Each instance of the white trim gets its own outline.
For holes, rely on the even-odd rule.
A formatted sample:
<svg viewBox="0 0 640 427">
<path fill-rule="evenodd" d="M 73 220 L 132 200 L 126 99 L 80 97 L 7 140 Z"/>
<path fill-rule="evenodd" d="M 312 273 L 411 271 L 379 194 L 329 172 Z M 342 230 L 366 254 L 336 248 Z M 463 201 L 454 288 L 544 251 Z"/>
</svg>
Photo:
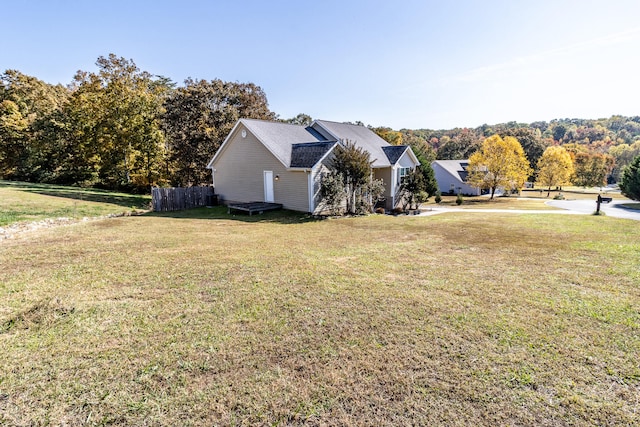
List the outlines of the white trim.
<svg viewBox="0 0 640 427">
<path fill-rule="evenodd" d="M 207 165 L 206 168 L 208 169 L 212 169 L 214 161 L 220 156 L 227 144 L 231 139 L 232 136 L 238 127 L 242 122 L 243 121 L 239 120 L 238 121 L 234 126 L 225 139 L 213 157 Z"/>
<path fill-rule="evenodd" d="M 274 178 L 273 171 L 267 170 L 263 170 L 264 193 L 264 202 L 268 203 L 272 203 L 275 201 L 275 197 Z M 269 193 L 269 189 L 271 190 Z"/>
<path fill-rule="evenodd" d="M 307 178 L 308 186 L 308 193 L 309 213 L 313 213 L 315 211 L 314 196 L 314 188 L 313 169 L 309 171 L 307 171 L 308 175 L 308 180 Z"/>
<path fill-rule="evenodd" d="M 222 153 L 232 138 L 235 134 L 239 125 L 242 124 L 246 130 L 252 134 L 267 150 L 272 155 L 286 168 L 289 168 L 289 165 L 284 162 L 281 158 L 272 151 L 268 145 L 264 143 L 257 133 L 251 130 L 250 126 L 248 126 L 244 119 L 239 119 L 225 139 L 224 141 L 206 167 L 207 168 L 212 168 L 214 163 Z M 297 126 L 296 124 L 291 126 Z"/>
<path fill-rule="evenodd" d="M 414 162 L 416 167 L 420 165 L 421 164 L 410 146 L 407 146 L 410 156 Z M 405 149 L 405 152 L 403 153 L 403 157 L 405 153 L 406 154 L 407 151 Z M 398 160 L 399 161 L 402 156 L 400 156 Z"/>
<path fill-rule="evenodd" d="M 392 166 L 391 169 L 391 185 L 390 194 L 393 200 L 395 198 L 396 180 L 396 166 Z"/>
</svg>

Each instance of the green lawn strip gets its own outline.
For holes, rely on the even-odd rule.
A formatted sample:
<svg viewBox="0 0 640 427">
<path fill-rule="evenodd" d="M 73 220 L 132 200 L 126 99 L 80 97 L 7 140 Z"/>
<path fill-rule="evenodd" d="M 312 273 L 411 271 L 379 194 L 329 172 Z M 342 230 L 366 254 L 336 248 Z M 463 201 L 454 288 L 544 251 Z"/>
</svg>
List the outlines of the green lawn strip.
<svg viewBox="0 0 640 427">
<path fill-rule="evenodd" d="M 622 206 L 626 208 L 631 209 L 640 210 L 640 203 L 624 203 L 620 206 Z"/>
<path fill-rule="evenodd" d="M 150 196 L 134 195 L 111 192 L 103 190 L 42 184 L 37 184 L 7 181 L 0 181 L 0 226 L 22 221 L 33 221 L 51 218 L 58 218 L 63 217 L 72 218 L 93 217 L 126 212 L 149 208 Z"/>
<path fill-rule="evenodd" d="M 636 223 L 605 217 L 523 216 L 491 215 L 478 222 L 477 215 L 461 213 L 429 217 L 376 216 L 318 221 L 293 213 L 228 216 L 223 208 L 194 210 L 188 213 L 128 217 L 33 233 L 0 244 L 0 344 L 6 356 L 0 360 L 0 417 L 6 424 L 134 424 L 177 425 L 326 424 L 435 425 L 633 424 L 638 422 L 640 299 L 640 238 Z"/>
</svg>

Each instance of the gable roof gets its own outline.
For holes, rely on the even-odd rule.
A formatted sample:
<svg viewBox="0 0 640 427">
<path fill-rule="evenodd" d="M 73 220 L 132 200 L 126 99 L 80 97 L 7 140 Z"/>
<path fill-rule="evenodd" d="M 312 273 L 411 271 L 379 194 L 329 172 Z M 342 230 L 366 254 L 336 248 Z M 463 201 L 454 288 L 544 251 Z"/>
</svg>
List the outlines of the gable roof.
<svg viewBox="0 0 640 427">
<path fill-rule="evenodd" d="M 337 140 L 347 140 L 354 143 L 358 146 L 369 152 L 373 167 L 385 167 L 392 166 L 396 162 L 391 162 L 382 147 L 391 146 L 388 142 L 381 138 L 374 132 L 365 126 L 321 120 L 316 120 L 311 126 L 315 128 L 317 126 Z"/>
<path fill-rule="evenodd" d="M 360 125 L 317 120 L 310 126 L 306 127 L 293 124 L 253 119 L 240 119 L 236 124 L 207 166 L 210 170 L 214 163 L 224 150 L 229 142 L 240 126 L 244 126 L 246 130 L 252 134 L 287 168 L 311 168 L 327 155 L 339 141 L 351 141 L 369 153 L 374 168 L 394 166 L 407 150 L 415 163 L 419 164 L 418 160 L 408 146 L 392 146 L 370 129 Z"/>
<path fill-rule="evenodd" d="M 389 145 L 387 146 L 383 146 L 382 149 L 391 164 L 395 164 L 406 151 L 410 147 L 406 146 L 397 146 Z"/>
<path fill-rule="evenodd" d="M 449 174 L 463 182 L 465 182 L 468 175 L 467 169 L 469 162 L 468 160 L 438 160 L 431 163 L 438 165 Z"/>
<path fill-rule="evenodd" d="M 292 146 L 295 144 L 314 143 L 327 140 L 315 132 L 311 132 L 306 128 L 302 126 L 292 124 L 251 119 L 240 119 L 246 128 L 252 133 L 265 145 L 267 149 L 287 167 L 291 166 L 292 154 Z"/>
<path fill-rule="evenodd" d="M 293 144 L 291 151 L 291 158 L 290 167 L 295 168 L 310 168 L 317 164 L 337 143 L 336 141 L 326 141 L 322 142 Z"/>
</svg>

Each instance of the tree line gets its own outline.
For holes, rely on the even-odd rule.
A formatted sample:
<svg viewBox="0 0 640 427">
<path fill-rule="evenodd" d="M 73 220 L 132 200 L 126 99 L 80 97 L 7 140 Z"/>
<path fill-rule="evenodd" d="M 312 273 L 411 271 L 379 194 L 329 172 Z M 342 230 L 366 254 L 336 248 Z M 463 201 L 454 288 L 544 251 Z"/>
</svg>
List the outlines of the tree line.
<svg viewBox="0 0 640 427">
<path fill-rule="evenodd" d="M 169 79 L 139 69 L 134 62 L 112 54 L 97 60 L 97 72 L 78 71 L 69 85 L 52 85 L 15 70 L 7 70 L 0 77 L 0 178 L 5 179 L 97 187 L 136 192 L 149 191 L 150 185 L 190 185 L 210 182 L 205 166 L 239 118 L 273 119 L 277 116 L 269 110 L 266 95 L 260 87 L 252 83 L 227 82 L 216 79 L 211 81 L 187 79 L 181 87 Z"/>
<path fill-rule="evenodd" d="M 181 86 L 165 77 L 140 70 L 133 61 L 111 54 L 97 59 L 95 71 L 78 71 L 68 85 L 52 85 L 15 70 L 8 70 L 0 75 L 0 179 L 6 179 L 97 187 L 129 191 L 147 191 L 151 185 L 185 185 L 209 183 L 209 172 L 204 168 L 239 118 L 279 120 L 306 126 L 314 120 L 305 113 L 284 121 L 270 110 L 264 90 L 252 83 L 227 82 L 217 79 L 208 81 L 188 78 Z M 447 130 L 409 129 L 394 130 L 387 127 L 370 127 L 382 138 L 394 145 L 410 145 L 420 161 L 424 179 L 432 183 L 431 161 L 438 159 L 468 159 L 480 149 L 484 140 L 494 135 L 516 138 L 532 167 L 528 180 L 535 180 L 539 176 L 538 163 L 548 147 L 562 147 L 569 153 L 574 168 L 572 178 L 574 185 L 595 186 L 620 180 L 622 172 L 640 153 L 640 117 L 612 116 L 606 120 L 564 119 L 526 124 L 513 122 Z"/>
<path fill-rule="evenodd" d="M 427 157 L 440 160 L 456 160 L 467 159 L 480 149 L 484 139 L 498 134 L 501 138 L 515 137 L 520 143 L 531 165 L 535 167 L 546 148 L 553 146 L 562 146 L 569 152 L 575 163 L 575 175 L 574 184 L 580 186 L 595 186 L 620 181 L 622 171 L 640 154 L 640 116 L 629 117 L 614 115 L 609 118 L 592 120 L 586 119 L 559 119 L 548 122 L 541 121 L 530 123 L 511 122 L 493 125 L 484 125 L 474 128 L 458 128 L 446 130 L 408 129 L 395 130 L 385 127 L 373 128 L 379 135 L 392 144 L 408 144 L 414 147 L 420 147 Z M 533 181 L 536 177 L 533 173 L 529 178 Z M 602 170 L 606 171 L 603 178 Z"/>
</svg>

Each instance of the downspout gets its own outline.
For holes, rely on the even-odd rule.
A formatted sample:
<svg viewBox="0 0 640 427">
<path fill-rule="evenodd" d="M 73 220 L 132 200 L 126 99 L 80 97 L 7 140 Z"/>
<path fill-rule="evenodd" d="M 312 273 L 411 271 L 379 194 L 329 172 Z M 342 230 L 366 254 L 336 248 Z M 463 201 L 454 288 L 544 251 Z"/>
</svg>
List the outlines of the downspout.
<svg viewBox="0 0 640 427">
<path fill-rule="evenodd" d="M 391 193 L 392 204 L 391 209 L 395 208 L 396 202 L 395 198 L 396 194 L 396 171 L 395 166 L 391 166 L 391 190 L 390 195 Z"/>
<path fill-rule="evenodd" d="M 306 174 L 307 172 L 308 190 L 308 200 L 309 214 L 313 214 L 315 210 L 314 196 L 313 175 L 313 169 L 309 170 L 305 169 Z"/>
</svg>

